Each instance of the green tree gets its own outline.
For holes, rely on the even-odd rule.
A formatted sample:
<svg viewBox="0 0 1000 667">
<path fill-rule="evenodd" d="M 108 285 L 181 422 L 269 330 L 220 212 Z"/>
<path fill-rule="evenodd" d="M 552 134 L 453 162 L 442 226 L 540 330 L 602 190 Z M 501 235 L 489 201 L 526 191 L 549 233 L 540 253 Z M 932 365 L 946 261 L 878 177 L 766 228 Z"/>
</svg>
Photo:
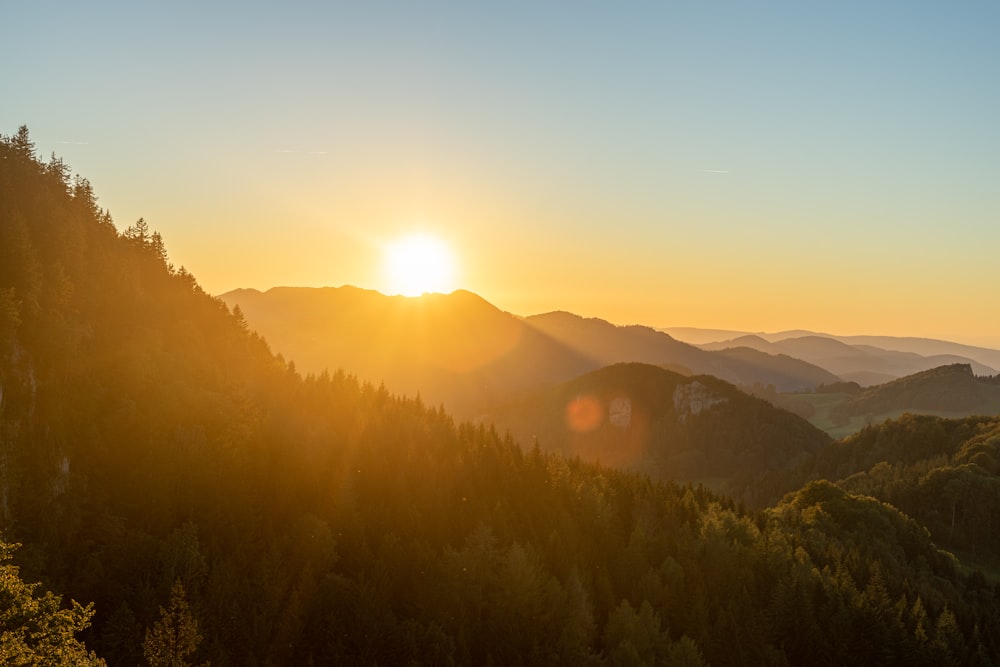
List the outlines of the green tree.
<svg viewBox="0 0 1000 667">
<path fill-rule="evenodd" d="M 197 652 L 202 638 L 188 604 L 185 589 L 178 579 L 173 586 L 168 610 L 160 607 L 160 620 L 155 623 L 152 628 L 147 630 L 143 647 L 146 660 L 150 667 L 190 667 L 189 659 Z M 208 663 L 204 663 L 203 667 L 208 667 Z"/>
<path fill-rule="evenodd" d="M 18 546 L 0 542 L 0 664 L 14 666 L 42 665 L 51 666 L 72 666 L 105 665 L 104 661 L 91 652 L 74 635 L 88 627 L 93 613 L 92 604 L 85 607 L 72 600 L 70 609 L 61 608 L 60 597 L 50 592 L 39 597 L 34 594 L 40 583 L 27 584 L 19 577 L 19 568 L 10 563 L 13 550 Z"/>
<path fill-rule="evenodd" d="M 18 129 L 16 134 L 7 138 L 7 143 L 14 151 L 18 155 L 25 159 L 35 160 L 35 147 L 34 142 L 30 139 L 28 127 L 22 124 Z"/>
<path fill-rule="evenodd" d="M 604 637 L 607 653 L 611 663 L 615 665 L 652 665 L 663 659 L 670 645 L 669 635 L 661 626 L 661 620 L 648 602 L 644 600 L 638 613 L 627 600 L 623 600 L 620 605 L 611 612 L 605 630 Z"/>
</svg>

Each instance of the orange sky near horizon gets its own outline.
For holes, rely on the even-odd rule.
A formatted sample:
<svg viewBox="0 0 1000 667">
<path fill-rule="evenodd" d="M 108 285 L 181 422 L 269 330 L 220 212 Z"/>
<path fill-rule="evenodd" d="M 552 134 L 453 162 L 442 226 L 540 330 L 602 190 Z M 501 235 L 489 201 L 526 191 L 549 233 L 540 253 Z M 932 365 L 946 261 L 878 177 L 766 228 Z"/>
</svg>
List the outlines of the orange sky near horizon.
<svg viewBox="0 0 1000 667">
<path fill-rule="evenodd" d="M 804 329 L 829 333 L 933 337 L 1000 348 L 1000 310 L 993 307 L 1000 233 L 999 87 L 990 85 L 1000 64 L 1000 6 L 949 8 L 925 2 L 894 8 L 858 3 L 808 6 L 788 0 L 757 7 L 738 2 L 637 4 L 515 3 L 492 7 L 445 1 L 417 5 L 390 1 L 377 7 L 330 4 L 251 5 L 223 2 L 64 7 L 53 13 L 41 3 L 16 3 L 5 15 L 18 28 L 0 42 L 6 100 L 0 107 L 0 131 L 7 136 L 26 123 L 42 157 L 54 153 L 87 179 L 121 230 L 140 217 L 163 235 L 172 262 L 191 271 L 207 291 L 217 294 L 241 287 L 354 285 L 387 292 L 382 249 L 405 235 L 418 232 L 441 237 L 455 252 L 454 283 L 519 316 L 562 309 L 616 323 L 764 331 Z"/>
</svg>

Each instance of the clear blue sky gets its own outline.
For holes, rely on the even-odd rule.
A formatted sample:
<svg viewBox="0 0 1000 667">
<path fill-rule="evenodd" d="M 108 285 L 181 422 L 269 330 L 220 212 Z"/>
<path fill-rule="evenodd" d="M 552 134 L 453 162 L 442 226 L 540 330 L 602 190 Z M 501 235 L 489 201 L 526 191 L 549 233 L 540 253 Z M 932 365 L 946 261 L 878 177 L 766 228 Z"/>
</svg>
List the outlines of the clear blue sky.
<svg viewBox="0 0 1000 667">
<path fill-rule="evenodd" d="M 406 231 L 423 230 L 448 240 L 459 259 L 461 285 L 518 314 L 564 309 L 621 323 L 765 330 L 804 328 L 831 332 L 939 336 L 1000 346 L 1000 309 L 994 307 L 1000 281 L 1000 3 L 852 2 L 650 2 L 81 3 L 3 2 L 0 48 L 0 134 L 27 123 L 43 156 L 55 151 L 90 182 L 121 228 L 142 216 L 164 236 L 173 262 L 187 267 L 211 293 L 247 286 L 354 284 L 379 289 L 381 247 Z"/>
</svg>

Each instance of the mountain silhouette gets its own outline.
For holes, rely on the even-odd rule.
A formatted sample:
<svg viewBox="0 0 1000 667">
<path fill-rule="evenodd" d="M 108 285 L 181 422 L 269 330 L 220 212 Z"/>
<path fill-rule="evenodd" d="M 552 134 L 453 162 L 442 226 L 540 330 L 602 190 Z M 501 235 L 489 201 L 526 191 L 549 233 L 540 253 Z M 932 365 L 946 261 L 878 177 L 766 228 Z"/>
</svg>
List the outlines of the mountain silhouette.
<svg viewBox="0 0 1000 667">
<path fill-rule="evenodd" d="M 274 348 L 296 362 L 298 369 L 313 371 L 343 369 L 368 381 L 386 384 L 392 391 L 420 396 L 429 403 L 444 403 L 457 414 L 473 416 L 481 407 L 559 379 L 572 377 L 595 367 L 593 361 L 526 325 L 521 319 L 500 310 L 473 293 L 459 290 L 450 294 L 426 294 L 420 297 L 387 296 L 374 291 L 349 286 L 337 288 L 272 288 L 266 292 L 241 289 L 220 296 L 227 304 L 239 306 L 251 327 L 263 334 Z"/>
<path fill-rule="evenodd" d="M 977 375 L 992 375 L 997 372 L 994 368 L 971 358 L 943 352 L 925 355 L 910 351 L 887 349 L 869 344 L 851 344 L 837 338 L 818 335 L 810 335 L 771 340 L 758 335 L 746 335 L 735 338 L 701 345 L 701 349 L 718 351 L 739 347 L 751 348 L 772 355 L 785 354 L 823 368 L 846 381 L 854 381 L 865 386 L 879 384 L 911 374 L 949 364 L 962 363 L 970 365 Z M 951 348 L 941 346 L 942 351 Z"/>
<path fill-rule="evenodd" d="M 567 380 L 610 364 L 627 361 L 651 363 L 690 374 L 711 374 L 737 384 L 772 384 L 784 390 L 806 389 L 837 380 L 836 376 L 805 362 L 762 354 L 710 353 L 644 326 L 616 326 L 605 321 L 559 312 L 522 318 L 499 309 L 473 293 L 461 290 L 448 294 L 426 294 L 420 297 L 387 296 L 374 291 L 349 286 L 336 288 L 275 287 L 264 292 L 251 289 L 234 290 L 219 296 L 230 307 L 238 306 L 251 327 L 263 335 L 276 350 L 295 362 L 299 369 L 314 372 L 342 369 L 374 383 L 384 382 L 391 390 L 419 396 L 432 404 L 442 403 L 457 416 L 473 417 L 521 393 Z"/>
<path fill-rule="evenodd" d="M 782 391 L 800 390 L 837 380 L 834 375 L 807 362 L 769 354 L 737 353 L 713 353 L 677 340 L 666 334 L 646 326 L 616 326 L 597 318 L 585 318 L 565 312 L 554 312 L 525 318 L 530 325 L 604 365 L 629 361 L 642 362 L 676 369 L 683 369 L 690 373 L 712 375 L 739 385 L 772 384 Z"/>
</svg>

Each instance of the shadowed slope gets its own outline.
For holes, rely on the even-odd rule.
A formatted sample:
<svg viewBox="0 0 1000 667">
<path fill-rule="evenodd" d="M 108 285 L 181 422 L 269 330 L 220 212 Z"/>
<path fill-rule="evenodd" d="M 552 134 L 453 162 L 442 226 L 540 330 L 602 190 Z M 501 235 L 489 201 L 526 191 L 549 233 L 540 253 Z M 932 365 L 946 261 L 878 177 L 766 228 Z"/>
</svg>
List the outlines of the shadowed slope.
<svg viewBox="0 0 1000 667">
<path fill-rule="evenodd" d="M 828 437 L 803 419 L 742 392 L 726 382 L 710 376 L 685 377 L 661 368 L 635 362 L 610 366 L 512 404 L 494 414 L 496 423 L 526 443 L 535 438 L 543 449 L 648 473 L 657 478 L 687 481 L 706 480 L 730 483 L 731 490 L 766 470 L 782 468 L 831 441 Z"/>
</svg>

